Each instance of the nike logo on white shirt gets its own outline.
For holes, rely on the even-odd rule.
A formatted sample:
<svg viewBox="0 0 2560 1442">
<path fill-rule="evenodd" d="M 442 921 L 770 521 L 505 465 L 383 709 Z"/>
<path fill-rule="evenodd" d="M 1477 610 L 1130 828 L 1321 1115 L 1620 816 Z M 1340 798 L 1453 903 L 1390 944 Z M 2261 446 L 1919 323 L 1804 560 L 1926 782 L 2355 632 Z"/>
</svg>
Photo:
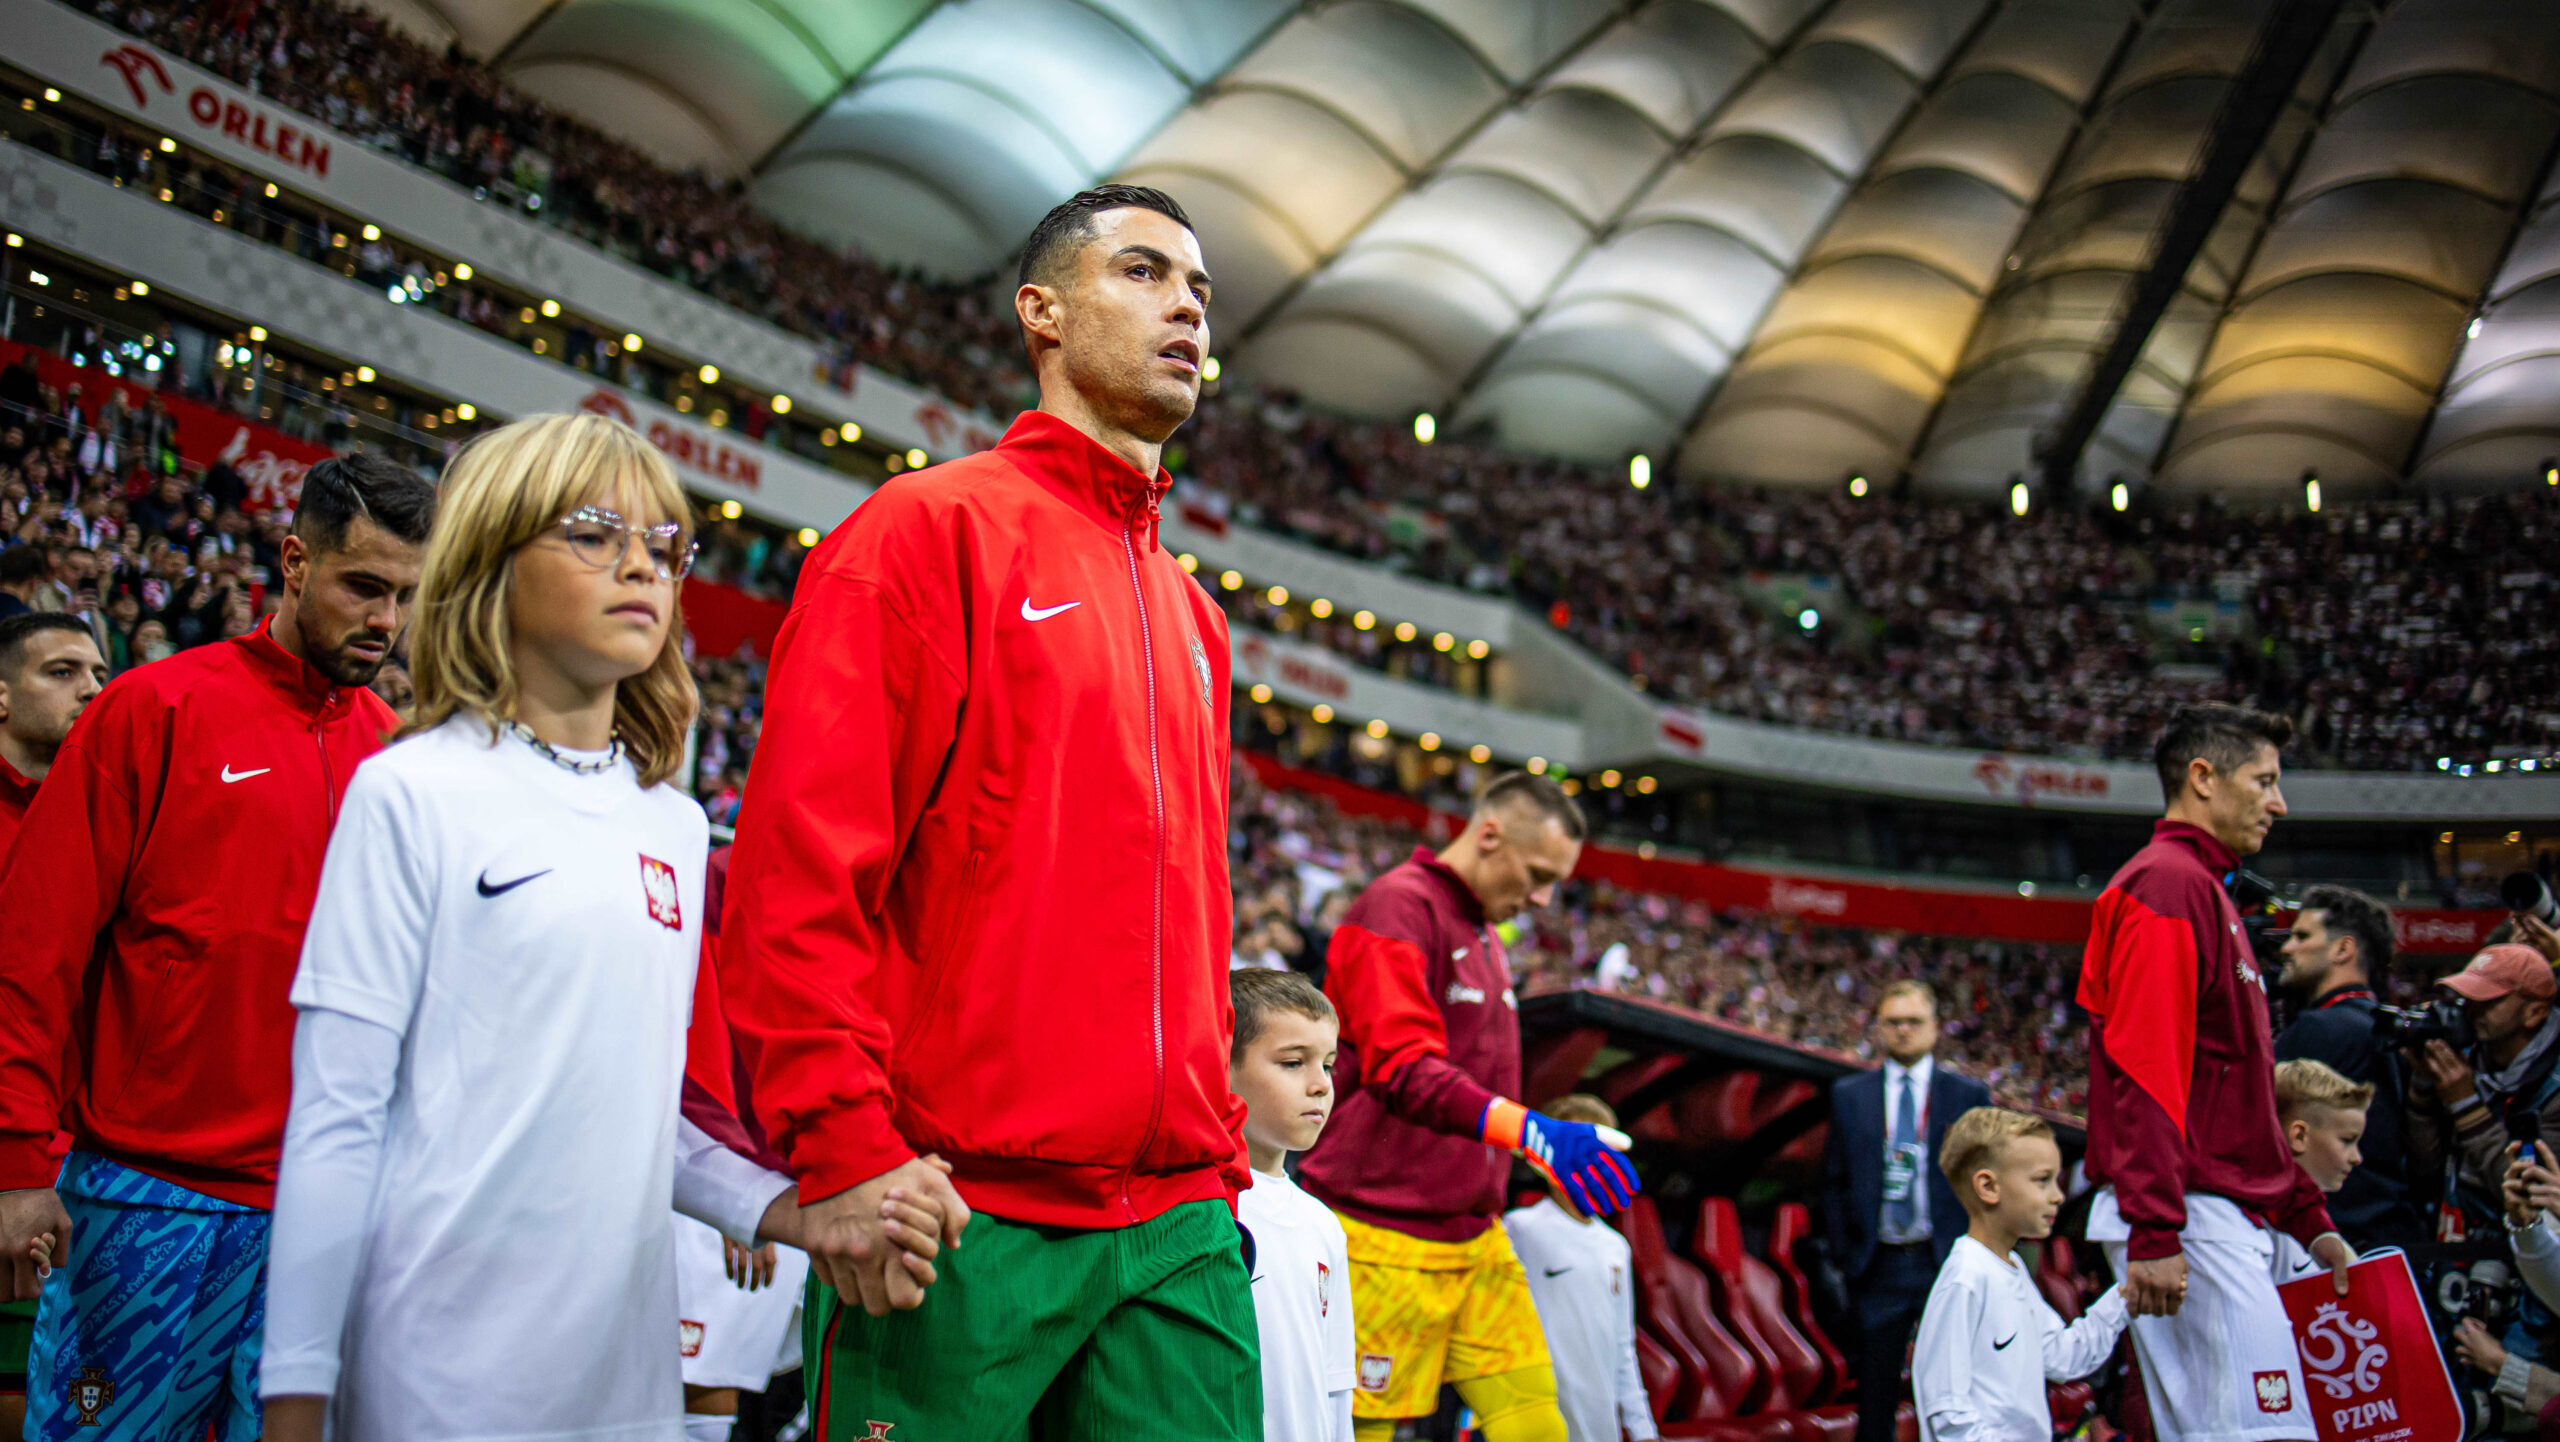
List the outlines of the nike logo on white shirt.
<svg viewBox="0 0 2560 1442">
<path fill-rule="evenodd" d="M 227 762 L 221 773 L 221 780 L 226 784 L 233 783 L 269 773 L 273 768 L 263 768 L 235 772 Z"/>
<path fill-rule="evenodd" d="M 1048 608 L 1035 608 L 1027 596 L 1022 603 L 1021 615 L 1024 620 L 1034 622 L 1044 620 L 1080 605 L 1081 601 L 1072 601 Z"/>
</svg>

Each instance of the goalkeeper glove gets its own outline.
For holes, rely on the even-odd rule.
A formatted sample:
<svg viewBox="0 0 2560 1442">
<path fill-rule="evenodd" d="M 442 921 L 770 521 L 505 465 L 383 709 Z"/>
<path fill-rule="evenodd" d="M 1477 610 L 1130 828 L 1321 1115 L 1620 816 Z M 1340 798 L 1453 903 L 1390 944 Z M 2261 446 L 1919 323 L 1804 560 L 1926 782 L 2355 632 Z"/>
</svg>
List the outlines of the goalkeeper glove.
<svg viewBox="0 0 2560 1442">
<path fill-rule="evenodd" d="M 1614 1142 L 1624 1138 L 1613 1132 L 1604 1140 L 1603 1130 L 1590 1124 L 1557 1120 L 1498 1097 L 1489 1103 L 1479 1127 L 1481 1141 L 1517 1154 L 1588 1217 L 1620 1211 L 1638 1193 L 1641 1184 L 1634 1170 Z"/>
</svg>

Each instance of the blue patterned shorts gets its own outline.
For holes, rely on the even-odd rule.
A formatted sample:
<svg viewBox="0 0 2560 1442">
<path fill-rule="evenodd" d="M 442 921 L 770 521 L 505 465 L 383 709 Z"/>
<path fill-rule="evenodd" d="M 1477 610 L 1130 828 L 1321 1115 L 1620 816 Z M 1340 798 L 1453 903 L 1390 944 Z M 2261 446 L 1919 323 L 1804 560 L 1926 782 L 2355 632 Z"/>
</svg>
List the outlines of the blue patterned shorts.
<svg viewBox="0 0 2560 1442">
<path fill-rule="evenodd" d="M 254 1442 L 262 1428 L 257 1393 L 270 1213 L 200 1194 L 91 1154 L 74 1151 L 66 1160 L 57 1188 L 73 1222 L 73 1265 L 55 1269 L 44 1285 L 28 1372 L 26 1437 L 44 1442 L 201 1442 L 210 1427 L 215 1442 Z"/>
</svg>

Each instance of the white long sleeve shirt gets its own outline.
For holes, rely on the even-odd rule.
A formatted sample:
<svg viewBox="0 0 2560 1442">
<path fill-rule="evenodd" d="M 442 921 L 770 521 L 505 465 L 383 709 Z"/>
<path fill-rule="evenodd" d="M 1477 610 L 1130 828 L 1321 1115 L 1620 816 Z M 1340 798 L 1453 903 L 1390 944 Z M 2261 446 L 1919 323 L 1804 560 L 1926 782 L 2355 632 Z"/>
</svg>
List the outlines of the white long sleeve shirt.
<svg viewBox="0 0 2560 1442">
<path fill-rule="evenodd" d="M 1263 1436 L 1267 1442 L 1353 1442 L 1352 1397 L 1357 1379 L 1357 1352 L 1345 1233 L 1337 1217 L 1284 1175 L 1256 1170 L 1238 1205 L 1238 1217 L 1255 1243 L 1251 1289 L 1256 1311 L 1263 1382 Z"/>
<path fill-rule="evenodd" d="M 277 1191 L 261 1394 L 330 1396 L 333 1435 L 368 1439 L 576 1436 L 582 1442 L 680 1442 L 683 1432 L 670 1205 L 746 1240 L 786 1183 L 679 1122 L 678 1101 L 700 931 L 707 827 L 699 807 L 667 786 L 642 791 L 630 767 L 578 776 L 465 720 L 392 746 L 359 767 L 331 840 L 296 982 L 295 1090 Z"/>
<path fill-rule="evenodd" d="M 2052 1430 L 2045 1384 L 2084 1377 L 2106 1361 L 2128 1322 L 2121 1289 L 2112 1289 L 2077 1322 L 2065 1324 L 2014 1257 L 2001 1257 L 1968 1235 L 1956 1242 L 1926 1302 L 1913 1357 L 1913 1385 L 1923 1442 L 2049 1442 Z"/>
<path fill-rule="evenodd" d="M 1611 1227 L 1577 1219 L 1548 1199 L 1507 1214 L 1503 1222 L 1526 1273 L 1553 1361 L 1558 1400 L 1571 1442 L 1619 1442 L 1621 1436 L 1643 1442 L 1658 1435 L 1635 1355 L 1634 1279 L 1628 1242 Z"/>
</svg>

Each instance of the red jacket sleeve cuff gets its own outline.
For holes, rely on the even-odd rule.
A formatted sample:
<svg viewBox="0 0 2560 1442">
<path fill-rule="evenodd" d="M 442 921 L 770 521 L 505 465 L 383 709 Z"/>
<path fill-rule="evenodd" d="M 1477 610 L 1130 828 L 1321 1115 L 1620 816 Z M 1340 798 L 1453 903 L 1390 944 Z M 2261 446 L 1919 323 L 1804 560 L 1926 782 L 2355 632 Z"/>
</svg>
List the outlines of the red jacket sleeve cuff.
<svg viewBox="0 0 2560 1442">
<path fill-rule="evenodd" d="M 807 1124 L 793 1137 L 790 1150 L 793 1174 L 800 1187 L 800 1204 L 806 1206 L 862 1184 L 914 1159 L 916 1154 L 892 1126 L 887 1106 L 878 1100 L 866 1100 Z"/>
<path fill-rule="evenodd" d="M 2127 1251 L 2128 1259 L 2134 1261 L 2149 1261 L 2180 1254 L 2184 1250 L 2180 1232 L 2162 1229 L 2138 1226 L 2132 1229 Z"/>
</svg>

